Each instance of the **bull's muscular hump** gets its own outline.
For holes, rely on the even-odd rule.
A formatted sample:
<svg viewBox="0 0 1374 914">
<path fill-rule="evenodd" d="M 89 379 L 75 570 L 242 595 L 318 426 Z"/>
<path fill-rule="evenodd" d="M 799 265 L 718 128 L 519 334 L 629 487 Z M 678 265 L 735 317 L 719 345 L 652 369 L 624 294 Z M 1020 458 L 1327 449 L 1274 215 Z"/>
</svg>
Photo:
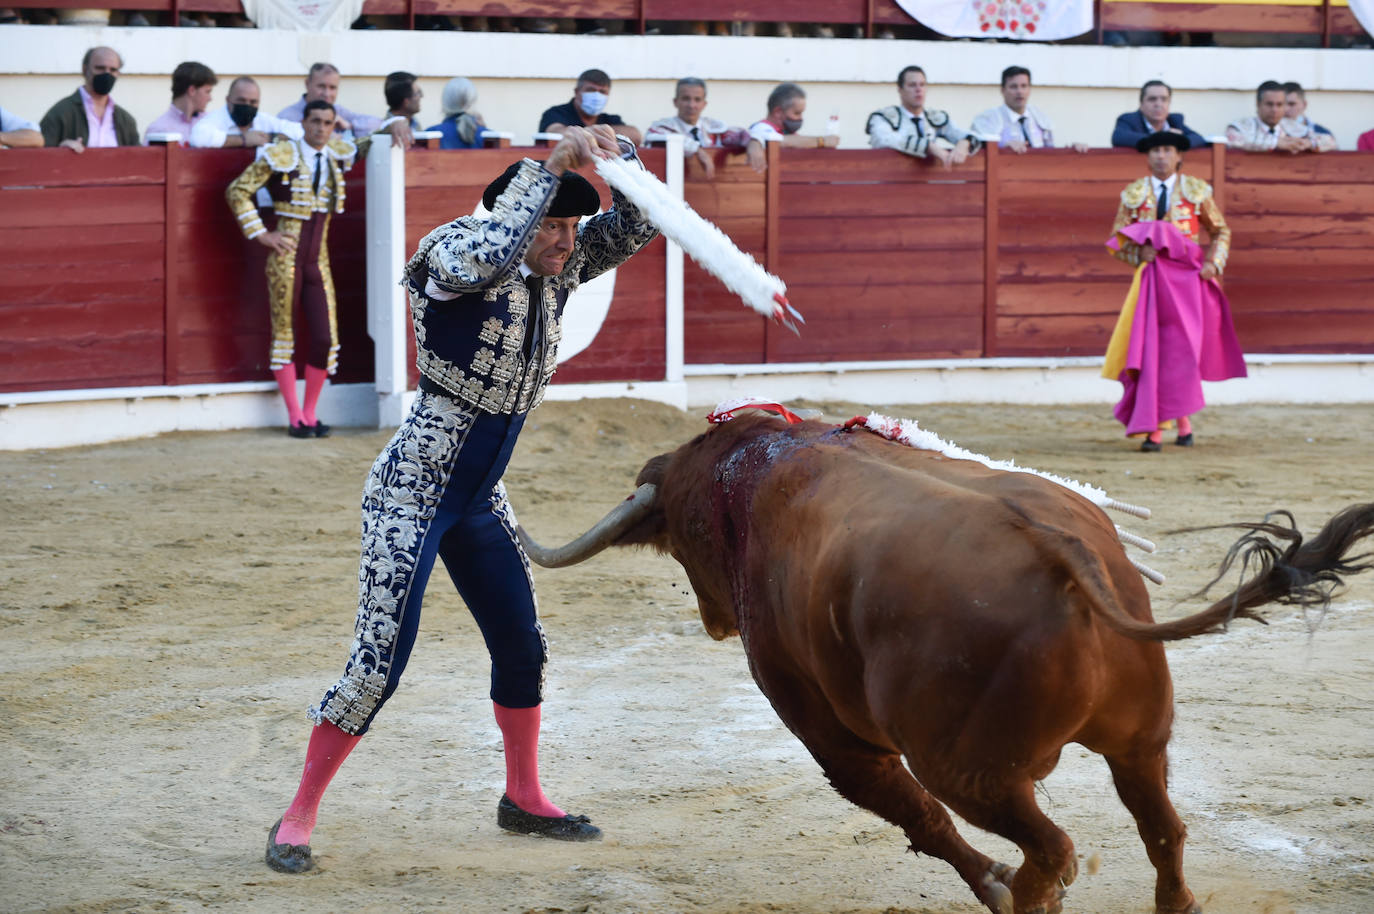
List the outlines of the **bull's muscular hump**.
<svg viewBox="0 0 1374 914">
<path fill-rule="evenodd" d="M 913 850 L 946 859 L 995 914 L 1053 914 L 1076 873 L 1073 844 L 1036 806 L 1033 784 L 1053 769 L 1066 742 L 1078 742 L 1105 757 L 1157 873 L 1155 904 L 1161 914 L 1200 912 L 1181 872 L 1184 831 L 1165 790 L 1166 750 L 1172 719 L 1172 685 L 1160 640 L 1210 632 L 1276 598 L 1300 603 L 1324 597 L 1308 586 L 1368 567 L 1343 557 L 1357 540 L 1374 532 L 1374 503 L 1339 513 L 1309 545 L 1291 530 L 1289 549 L 1266 556 L 1264 573 L 1202 612 L 1161 625 L 1152 621 L 1147 591 L 1106 516 L 1094 504 L 1054 482 L 895 443 L 865 431 L 744 414 L 653 460 L 639 473 L 640 490 L 576 543 L 551 552 L 524 538 L 533 559 L 550 564 L 585 557 L 608 544 L 650 544 L 682 563 L 696 592 L 705 628 L 716 639 L 739 633 L 756 683 L 844 797 L 903 828 Z M 995 862 L 965 843 L 945 809 L 1012 841 L 1024 852 L 1019 869 Z"/>
</svg>

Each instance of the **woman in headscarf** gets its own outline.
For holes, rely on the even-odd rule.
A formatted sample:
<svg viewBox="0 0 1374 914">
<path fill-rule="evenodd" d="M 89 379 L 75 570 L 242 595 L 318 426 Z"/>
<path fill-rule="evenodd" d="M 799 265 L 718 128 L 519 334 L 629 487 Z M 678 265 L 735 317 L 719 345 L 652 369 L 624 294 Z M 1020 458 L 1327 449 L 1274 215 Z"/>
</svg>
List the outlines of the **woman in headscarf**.
<svg viewBox="0 0 1374 914">
<path fill-rule="evenodd" d="M 471 110 L 476 101 L 477 94 L 475 86 L 466 77 L 455 77 L 446 84 L 442 94 L 441 104 L 445 119 L 428 130 L 442 132 L 440 149 L 482 148 L 483 136 L 488 132 L 480 115 Z"/>
</svg>

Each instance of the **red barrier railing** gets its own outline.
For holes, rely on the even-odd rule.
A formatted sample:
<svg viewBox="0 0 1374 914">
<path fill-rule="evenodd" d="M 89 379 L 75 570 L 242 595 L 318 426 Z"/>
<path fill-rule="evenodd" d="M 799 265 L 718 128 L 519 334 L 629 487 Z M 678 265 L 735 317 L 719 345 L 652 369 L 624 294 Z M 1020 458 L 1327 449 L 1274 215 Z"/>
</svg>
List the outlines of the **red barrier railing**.
<svg viewBox="0 0 1374 914">
<path fill-rule="evenodd" d="M 1126 150 L 1038 150 L 1019 157 L 990 150 L 949 171 L 893 152 L 861 150 L 774 150 L 766 177 L 722 153 L 713 180 L 687 161 L 686 201 L 787 282 L 789 298 L 808 320 L 799 338 L 743 309 L 735 296 L 689 261 L 684 268 L 684 353 L 688 364 L 1101 355 L 1129 280 L 1129 268 L 1106 255 L 1104 246 L 1123 186 L 1146 171 L 1142 156 Z M 262 247 L 243 240 L 223 199 L 223 188 L 251 158 L 244 150 L 187 150 L 174 147 L 89 150 L 79 157 L 61 149 L 15 150 L 0 158 L 0 243 L 7 265 L 0 273 L 0 391 L 22 391 L 268 380 L 268 326 Z M 1188 154 L 1184 170 L 1211 182 L 1234 235 L 1225 282 L 1241 344 L 1248 353 L 1374 353 L 1374 221 L 1374 174 L 1368 154 L 1339 152 L 1302 156 L 1239 153 L 1216 147 Z M 560 368 L 558 381 L 649 380 L 664 377 L 665 245 L 657 242 L 618 271 L 613 302 L 592 347 Z M 464 151 L 415 150 L 407 155 L 407 250 L 432 226 L 472 211 L 486 181 L 530 148 Z M 330 244 L 338 297 L 341 352 L 339 382 L 372 380 L 372 345 L 366 333 L 363 168 L 348 180 L 348 212 L 332 222 Z M 663 175 L 664 151 L 646 150 L 646 164 Z"/>
</svg>

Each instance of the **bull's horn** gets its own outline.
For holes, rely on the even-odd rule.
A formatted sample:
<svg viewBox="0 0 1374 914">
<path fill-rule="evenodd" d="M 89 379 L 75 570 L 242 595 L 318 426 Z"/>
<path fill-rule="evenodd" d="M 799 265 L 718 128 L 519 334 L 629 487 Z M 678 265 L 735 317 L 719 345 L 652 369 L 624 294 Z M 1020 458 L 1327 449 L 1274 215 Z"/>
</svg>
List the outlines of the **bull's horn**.
<svg viewBox="0 0 1374 914">
<path fill-rule="evenodd" d="M 638 487 L 636 491 L 583 534 L 562 547 L 546 548 L 532 540 L 522 526 L 517 525 L 517 533 L 524 550 L 532 560 L 543 567 L 552 568 L 566 567 L 588 559 L 611 545 L 617 538 L 651 511 L 655 500 L 656 485 L 647 483 Z"/>
<path fill-rule="evenodd" d="M 1149 553 L 1153 553 L 1157 547 L 1152 541 L 1131 533 L 1116 524 L 1115 528 L 1119 538 L 1122 543 L 1135 546 Z"/>
</svg>

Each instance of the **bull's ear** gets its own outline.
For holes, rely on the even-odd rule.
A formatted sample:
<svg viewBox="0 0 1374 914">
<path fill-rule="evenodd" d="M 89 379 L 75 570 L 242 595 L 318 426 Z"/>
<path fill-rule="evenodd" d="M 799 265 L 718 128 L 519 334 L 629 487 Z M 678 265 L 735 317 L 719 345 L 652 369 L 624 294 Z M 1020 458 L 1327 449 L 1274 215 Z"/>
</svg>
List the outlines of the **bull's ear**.
<svg viewBox="0 0 1374 914">
<path fill-rule="evenodd" d="M 649 460 L 641 470 L 638 475 L 635 482 L 636 487 L 647 483 L 657 486 L 661 486 L 665 476 L 672 454 L 661 454 Z"/>
</svg>

